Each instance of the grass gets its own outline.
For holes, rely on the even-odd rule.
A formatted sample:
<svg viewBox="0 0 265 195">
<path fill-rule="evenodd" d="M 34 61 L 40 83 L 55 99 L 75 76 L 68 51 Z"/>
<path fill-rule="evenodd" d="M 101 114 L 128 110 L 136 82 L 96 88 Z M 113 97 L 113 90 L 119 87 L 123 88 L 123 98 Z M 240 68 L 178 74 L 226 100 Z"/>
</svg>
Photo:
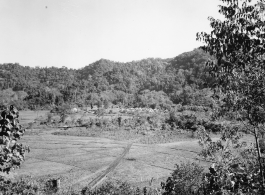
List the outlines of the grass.
<svg viewBox="0 0 265 195">
<path fill-rule="evenodd" d="M 35 122 L 36 119 L 42 119 L 44 120 L 46 116 L 49 111 L 45 110 L 47 111 L 20 111 L 20 116 L 19 121 L 20 119 L 20 124 L 25 125 L 31 122 Z"/>
<path fill-rule="evenodd" d="M 46 179 L 52 177 L 56 178 L 60 176 L 63 188 L 69 187 L 73 183 L 81 178 L 88 178 L 77 184 L 80 186 L 85 185 L 97 174 L 115 160 L 122 152 L 127 142 L 135 142 L 129 152 L 115 170 L 109 176 L 111 179 L 125 181 L 140 186 L 140 182 L 148 182 L 154 177 L 157 184 L 169 175 L 174 168 L 174 164 L 187 160 L 196 161 L 197 151 L 199 148 L 196 140 L 192 137 L 192 133 L 187 131 L 181 131 L 177 129 L 174 131 L 134 129 L 130 128 L 111 128 L 103 130 L 102 128 L 96 126 L 91 128 L 79 127 L 70 128 L 65 130 L 59 127 L 75 125 L 76 121 L 81 117 L 85 123 L 90 118 L 97 118 L 93 113 L 86 114 L 82 113 L 68 115 L 69 124 L 59 123 L 59 118 L 57 114 L 52 116 L 53 123 L 46 125 L 40 122 L 45 122 L 48 112 L 38 113 L 30 111 L 27 113 L 21 114 L 22 120 L 27 121 L 28 128 L 26 132 L 26 136 L 21 139 L 31 147 L 31 152 L 26 157 L 26 161 L 20 170 L 16 171 L 18 175 L 28 173 L 32 174 L 36 178 Z M 156 145 L 159 143 L 178 142 L 185 141 L 179 145 Z M 103 116 L 110 119 L 119 116 L 119 114 L 108 115 Z M 127 115 L 121 115 L 126 118 L 132 117 Z M 206 163 L 201 163 L 207 167 Z"/>
<path fill-rule="evenodd" d="M 50 131 L 54 131 L 54 129 L 46 126 L 47 125 L 32 124 L 34 125 L 25 126 L 25 130 L 26 130 L 24 134 L 25 135 L 29 136 L 30 135 L 39 135 L 46 132 Z"/>
<path fill-rule="evenodd" d="M 122 141 L 134 141 L 135 143 L 150 144 L 166 143 L 187 140 L 191 140 L 193 139 L 192 134 L 192 132 L 186 131 L 181 132 L 176 130 L 177 131 L 170 131 L 166 130 L 162 131 L 143 131 L 139 132 L 135 130 L 126 130 L 123 128 L 119 128 L 115 130 L 111 130 L 105 131 L 100 128 L 96 127 L 97 128 L 83 128 L 85 127 L 78 128 L 74 127 L 76 128 L 71 128 L 66 130 L 62 130 L 54 132 L 53 135 L 75 136 L 88 137 L 98 137 L 105 138 Z"/>
<path fill-rule="evenodd" d="M 75 136 L 86 137 L 95 137 L 106 138 L 114 140 L 125 141 L 133 141 L 136 143 L 149 144 L 153 144 L 173 142 L 181 141 L 186 140 L 192 140 L 195 136 L 189 131 L 185 131 L 180 129 L 168 130 L 160 130 L 162 126 L 154 128 L 146 121 L 140 125 L 138 124 L 130 123 L 120 127 L 116 124 L 112 124 L 113 119 L 117 120 L 117 117 L 122 117 L 122 122 L 134 117 L 131 115 L 120 113 L 116 110 L 115 111 L 116 114 L 105 114 L 101 117 L 97 117 L 95 114 L 82 112 L 81 113 L 71 114 L 68 115 L 64 124 L 59 123 L 58 116 L 54 114 L 51 119 L 57 127 L 61 126 L 60 130 L 53 133 L 53 135 Z M 81 125 L 85 126 L 91 122 L 91 120 L 103 122 L 107 120 L 107 124 L 103 124 L 103 127 L 99 127 L 94 124 L 93 126 L 81 127 L 75 127 Z M 137 117 L 147 118 L 151 115 L 148 113 Z M 164 114 L 158 115 L 157 120 L 161 118 L 165 117 Z"/>
</svg>

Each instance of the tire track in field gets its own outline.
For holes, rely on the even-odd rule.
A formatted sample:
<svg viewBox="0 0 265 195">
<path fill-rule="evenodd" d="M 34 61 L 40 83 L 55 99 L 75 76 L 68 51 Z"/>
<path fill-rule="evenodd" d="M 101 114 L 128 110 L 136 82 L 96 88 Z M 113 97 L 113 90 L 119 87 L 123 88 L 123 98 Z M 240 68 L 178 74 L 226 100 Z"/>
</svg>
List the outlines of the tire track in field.
<svg viewBox="0 0 265 195">
<path fill-rule="evenodd" d="M 92 189 L 98 185 L 104 178 L 118 166 L 121 161 L 128 153 L 133 143 L 129 143 L 124 150 L 123 153 L 110 164 L 107 169 L 100 174 L 86 185 L 87 188 Z M 91 175 L 87 177 L 84 177 L 80 179 L 76 182 L 74 183 L 76 184 L 83 181 L 84 180 L 90 177 L 91 177 Z"/>
</svg>

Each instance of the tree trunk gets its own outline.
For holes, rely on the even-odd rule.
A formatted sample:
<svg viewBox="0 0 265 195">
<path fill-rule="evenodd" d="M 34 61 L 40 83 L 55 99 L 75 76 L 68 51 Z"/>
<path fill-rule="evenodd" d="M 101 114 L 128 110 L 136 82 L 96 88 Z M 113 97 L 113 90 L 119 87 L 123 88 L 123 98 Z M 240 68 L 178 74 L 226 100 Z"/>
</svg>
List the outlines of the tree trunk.
<svg viewBox="0 0 265 195">
<path fill-rule="evenodd" d="M 254 135 L 257 148 L 258 155 L 258 159 L 260 168 L 261 184 L 262 190 L 262 195 L 264 191 L 264 175 L 263 166 L 261 160 L 261 154 L 260 150 L 259 139 L 257 129 L 255 126 L 254 131 Z"/>
</svg>

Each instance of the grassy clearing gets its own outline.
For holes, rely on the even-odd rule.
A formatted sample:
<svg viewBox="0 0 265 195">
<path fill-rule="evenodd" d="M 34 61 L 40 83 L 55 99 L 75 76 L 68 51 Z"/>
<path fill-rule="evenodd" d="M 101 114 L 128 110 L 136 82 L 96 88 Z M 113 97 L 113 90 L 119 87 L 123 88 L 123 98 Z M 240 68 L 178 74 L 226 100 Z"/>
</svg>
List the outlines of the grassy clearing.
<svg viewBox="0 0 265 195">
<path fill-rule="evenodd" d="M 36 177 L 46 179 L 52 177 L 57 178 L 61 177 L 62 187 L 67 187 L 83 178 L 87 179 L 76 184 L 84 187 L 100 170 L 103 170 L 114 161 L 117 156 L 123 151 L 125 141 L 134 143 L 129 153 L 122 161 L 109 177 L 115 180 L 126 181 L 137 186 L 142 182 L 144 183 L 148 182 L 153 178 L 154 185 L 156 185 L 170 174 L 174 168 L 175 164 L 186 160 L 196 161 L 197 151 L 199 149 L 198 144 L 191 131 L 185 131 L 175 127 L 174 131 L 168 129 L 152 128 L 146 124 L 146 120 L 140 121 L 137 125 L 132 122 L 132 128 L 125 125 L 120 127 L 113 123 L 112 120 L 116 121 L 117 117 L 121 116 L 123 121 L 127 119 L 128 122 L 133 116 L 124 114 L 106 114 L 101 118 L 110 121 L 101 127 L 97 126 L 97 115 L 90 113 L 83 113 L 69 114 L 65 123 L 60 122 L 60 116 L 52 114 L 51 122 L 47 124 L 47 111 L 45 114 L 37 117 L 33 114 L 27 116 L 35 117 L 28 126 L 25 137 L 27 144 L 32 148 L 31 152 L 26 160 L 27 161 L 17 173 L 20 174 L 30 173 Z M 92 117 L 95 123 L 90 127 L 81 127 L 65 128 L 72 126 L 78 126 L 81 122 L 85 124 L 89 122 Z M 181 143 L 182 140 L 184 144 L 183 147 L 178 145 L 156 145 L 159 143 L 168 143 L 177 142 Z M 151 124 L 156 124 L 153 122 L 156 118 L 150 118 Z"/>
<path fill-rule="evenodd" d="M 122 141 L 134 141 L 135 143 L 150 144 L 166 143 L 186 140 L 190 140 L 194 139 L 192 132 L 186 131 L 182 131 L 182 133 L 179 131 L 166 131 L 168 130 L 162 131 L 141 131 L 141 132 L 134 130 L 127 130 L 123 128 L 117 128 L 119 129 L 112 131 L 114 130 L 105 131 L 100 128 L 87 128 L 89 129 L 82 127 L 78 128 L 71 128 L 66 130 L 62 130 L 54 132 L 53 135 L 75 136 L 88 137 L 98 137 L 105 138 Z"/>
<path fill-rule="evenodd" d="M 41 119 L 45 120 L 46 117 L 48 112 L 49 112 L 48 110 L 44 110 L 42 111 L 20 111 L 20 124 L 25 125 L 32 122 L 33 124 L 35 121 L 36 120 L 41 120 Z"/>
</svg>

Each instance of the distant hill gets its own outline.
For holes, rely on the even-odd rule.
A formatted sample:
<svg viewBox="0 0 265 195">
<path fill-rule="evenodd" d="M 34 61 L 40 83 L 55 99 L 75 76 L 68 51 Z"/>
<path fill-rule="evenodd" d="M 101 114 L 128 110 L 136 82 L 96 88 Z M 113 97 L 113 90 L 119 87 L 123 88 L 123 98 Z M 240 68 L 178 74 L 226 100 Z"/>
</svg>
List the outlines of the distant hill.
<svg viewBox="0 0 265 195">
<path fill-rule="evenodd" d="M 167 97 L 169 102 L 178 103 L 183 103 L 177 96 L 182 93 L 184 89 L 198 90 L 202 90 L 211 79 L 207 73 L 205 65 L 207 60 L 212 58 L 200 49 L 196 49 L 190 52 L 187 52 L 170 59 L 151 58 L 124 63 L 109 61 L 111 60 L 102 59 L 82 68 L 77 70 L 64 67 L 60 68 L 53 67 L 45 68 L 22 66 L 18 64 L 4 64 L 0 65 L 0 89 L 4 94 L 7 89 L 15 91 L 23 91 L 27 93 L 22 105 L 32 108 L 50 106 L 66 103 L 77 103 L 82 104 L 95 103 L 99 101 L 110 101 L 115 104 L 120 103 L 127 105 L 136 106 L 137 102 L 144 94 L 146 98 L 150 96 L 158 96 L 157 91 L 160 95 L 163 93 L 163 97 Z M 14 97 L 12 102 L 17 104 L 22 101 L 17 99 L 15 103 Z M 2 102 L 3 105 L 8 102 Z"/>
</svg>

